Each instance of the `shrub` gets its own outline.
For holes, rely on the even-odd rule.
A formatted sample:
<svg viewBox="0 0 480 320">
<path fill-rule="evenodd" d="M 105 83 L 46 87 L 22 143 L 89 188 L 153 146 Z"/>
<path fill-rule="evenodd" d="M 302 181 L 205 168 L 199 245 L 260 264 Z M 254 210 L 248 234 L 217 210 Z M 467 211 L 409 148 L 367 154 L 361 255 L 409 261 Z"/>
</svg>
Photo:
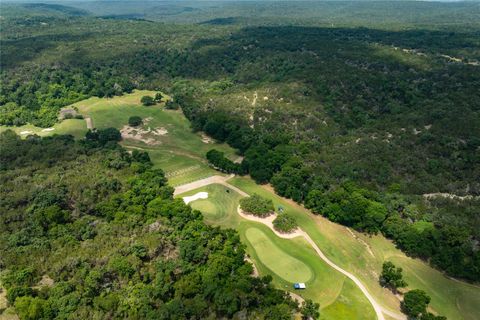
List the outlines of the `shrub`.
<svg viewBox="0 0 480 320">
<path fill-rule="evenodd" d="M 221 171 L 225 172 L 230 173 L 242 174 L 243 172 L 241 164 L 235 163 L 224 156 L 224 153 L 213 149 L 209 151 L 208 151 L 206 155 L 207 160 L 216 168 Z"/>
<path fill-rule="evenodd" d="M 142 123 L 143 122 L 141 117 L 137 116 L 131 116 L 128 120 L 128 124 L 133 127 L 135 127 L 141 125 Z"/>
<path fill-rule="evenodd" d="M 410 317 L 415 318 L 422 314 L 425 314 L 427 307 L 430 302 L 430 297 L 422 290 L 416 289 L 408 292 L 404 295 L 404 299 L 402 303 L 402 311 Z"/>
<path fill-rule="evenodd" d="M 163 97 L 162 93 L 159 92 L 155 94 L 155 96 L 154 101 L 158 103 L 159 101 L 160 103 Z"/>
<path fill-rule="evenodd" d="M 240 205 L 241 209 L 247 213 L 262 217 L 268 216 L 272 214 L 274 210 L 274 208 L 272 200 L 263 198 L 257 194 L 253 194 L 251 197 L 247 197 L 240 200 Z"/>
<path fill-rule="evenodd" d="M 155 102 L 154 98 L 153 98 L 149 96 L 143 96 L 141 99 L 141 103 L 145 106 L 150 106 L 155 104 Z"/>
<path fill-rule="evenodd" d="M 281 214 L 277 216 L 277 218 L 273 221 L 273 225 L 275 229 L 276 230 L 283 233 L 288 233 L 293 231 L 297 226 L 296 220 L 290 215 L 286 214 Z"/>
<path fill-rule="evenodd" d="M 178 110 L 179 108 L 179 107 L 178 103 L 175 102 L 171 100 L 167 100 L 165 106 L 166 109 L 173 110 Z"/>
</svg>

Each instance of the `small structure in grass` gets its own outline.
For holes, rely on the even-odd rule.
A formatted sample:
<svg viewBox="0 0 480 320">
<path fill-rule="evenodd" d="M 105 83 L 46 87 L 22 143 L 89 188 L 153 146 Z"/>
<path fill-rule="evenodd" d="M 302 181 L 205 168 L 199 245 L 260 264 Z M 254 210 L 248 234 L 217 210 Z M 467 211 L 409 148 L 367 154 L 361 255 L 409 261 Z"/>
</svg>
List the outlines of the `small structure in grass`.
<svg viewBox="0 0 480 320">
<path fill-rule="evenodd" d="M 261 217 L 266 217 L 274 213 L 274 208 L 272 200 L 268 199 L 262 197 L 257 194 L 253 194 L 252 196 L 244 198 L 240 200 L 240 208 L 246 213 Z"/>
<path fill-rule="evenodd" d="M 298 289 L 296 290 L 302 289 L 306 289 L 306 287 L 305 283 L 295 283 L 294 285 L 294 289 Z"/>
<path fill-rule="evenodd" d="M 289 233 L 293 231 L 297 228 L 297 224 L 295 218 L 288 214 L 279 214 L 273 221 L 273 226 L 278 232 L 285 233 Z"/>
</svg>

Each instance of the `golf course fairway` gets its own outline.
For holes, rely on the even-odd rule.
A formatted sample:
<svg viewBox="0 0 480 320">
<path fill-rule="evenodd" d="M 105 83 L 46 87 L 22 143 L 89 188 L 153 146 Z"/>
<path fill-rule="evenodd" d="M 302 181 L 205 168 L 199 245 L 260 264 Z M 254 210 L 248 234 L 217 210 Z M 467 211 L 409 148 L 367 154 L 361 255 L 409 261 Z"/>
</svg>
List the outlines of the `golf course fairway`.
<svg viewBox="0 0 480 320">
<path fill-rule="evenodd" d="M 294 258 L 283 251 L 268 237 L 260 230 L 252 227 L 247 229 L 245 233 L 246 238 L 253 246 L 262 263 L 273 272 L 283 279 L 292 283 L 299 282 L 308 282 L 312 277 L 312 273 L 309 267 L 299 260 Z"/>
</svg>

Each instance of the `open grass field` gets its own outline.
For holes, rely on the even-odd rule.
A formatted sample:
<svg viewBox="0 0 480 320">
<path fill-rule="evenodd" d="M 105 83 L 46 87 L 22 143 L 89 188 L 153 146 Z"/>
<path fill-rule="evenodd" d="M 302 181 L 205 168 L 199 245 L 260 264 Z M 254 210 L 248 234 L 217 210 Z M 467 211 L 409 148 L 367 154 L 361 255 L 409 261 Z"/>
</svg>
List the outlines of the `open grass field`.
<svg viewBox="0 0 480 320">
<path fill-rule="evenodd" d="M 480 312 L 480 288 L 461 282 L 449 279 L 420 260 L 407 257 L 388 240 L 379 235 L 370 237 L 363 235 L 339 225 L 335 224 L 320 216 L 313 215 L 306 209 L 276 195 L 270 189 L 258 185 L 249 178 L 237 177 L 228 182 L 250 194 L 254 192 L 273 200 L 276 207 L 283 206 L 285 211 L 293 215 L 302 229 L 307 232 L 314 241 L 333 262 L 348 271 L 354 274 L 366 285 L 368 289 L 383 306 L 389 309 L 399 311 L 399 301 L 392 293 L 379 285 L 378 279 L 383 261 L 391 260 L 399 266 L 404 268 L 404 273 L 410 289 L 417 288 L 425 290 L 432 298 L 431 306 L 433 311 L 446 316 L 450 319 L 477 319 Z"/>
<path fill-rule="evenodd" d="M 216 148 L 232 158 L 235 158 L 233 150 L 225 144 L 211 143 L 204 143 L 200 134 L 192 132 L 189 121 L 184 117 L 182 111 L 166 110 L 163 103 L 146 107 L 140 104 L 141 97 L 147 95 L 154 96 L 155 92 L 151 91 L 134 91 L 133 93 L 108 99 L 95 97 L 75 103 L 71 106 L 78 107 L 79 113 L 92 118 L 94 127 L 99 128 L 115 127 L 120 130 L 127 125 L 130 116 L 141 116 L 145 124 L 139 129 L 151 132 L 143 134 L 138 134 L 136 138 L 125 138 L 121 143 L 128 149 L 141 149 L 149 152 L 151 158 L 155 165 L 162 168 L 168 176 L 170 183 L 175 186 L 207 177 L 217 172 L 209 167 L 205 159 L 206 152 L 212 148 Z M 151 130 L 161 130 L 162 134 L 153 134 Z"/>
<path fill-rule="evenodd" d="M 356 286 L 348 279 L 331 268 L 320 259 L 309 244 L 303 238 L 285 239 L 278 238 L 268 227 L 260 223 L 245 220 L 237 214 L 238 201 L 242 197 L 231 189 L 229 193 L 224 185 L 213 184 L 181 194 L 179 197 L 192 196 L 199 192 L 208 192 L 208 198 L 193 201 L 189 204 L 195 209 L 201 210 L 207 223 L 227 228 L 233 228 L 238 231 L 249 255 L 261 275 L 271 275 L 276 286 L 286 290 L 292 290 L 293 282 L 306 282 L 308 288 L 297 293 L 304 297 L 320 302 L 322 310 L 322 319 L 371 319 L 375 318 L 373 310 L 367 300 Z"/>
<path fill-rule="evenodd" d="M 299 260 L 289 255 L 278 247 L 273 240 L 260 230 L 257 228 L 252 227 L 247 229 L 245 233 L 246 238 L 254 248 L 261 262 L 269 269 L 283 279 L 291 283 L 300 282 L 308 282 L 313 276 L 312 272 L 309 267 Z"/>
<path fill-rule="evenodd" d="M 147 95 L 154 96 L 156 92 L 152 91 L 139 90 L 129 94 L 108 98 L 93 97 L 73 104 L 68 107 L 76 107 L 79 113 L 92 119 L 94 128 L 101 128 L 114 127 L 120 130 L 128 124 L 129 116 L 141 116 L 144 120 L 144 125 L 140 128 L 144 133 L 132 138 L 124 138 L 121 144 L 129 150 L 138 149 L 148 151 L 155 166 L 162 168 L 165 172 L 173 186 L 190 182 L 219 173 L 209 167 L 205 157 L 206 152 L 213 148 L 223 152 L 233 160 L 236 158 L 234 150 L 227 145 L 216 143 L 210 139 L 209 141 L 202 139 L 201 134 L 192 132 L 190 124 L 181 111 L 169 110 L 164 109 L 164 103 L 146 107 L 140 103 L 141 97 Z M 54 130 L 47 130 L 29 125 L 18 127 L 12 127 L 0 126 L 0 132 L 9 128 L 20 134 L 24 132 L 23 137 L 33 133 L 43 136 L 57 134 L 71 134 L 78 138 L 83 138 L 87 130 L 86 120 L 71 119 L 62 121 L 54 126 Z"/>
<path fill-rule="evenodd" d="M 0 132 L 10 129 L 17 133 L 19 136 L 25 137 L 30 134 L 35 134 L 41 136 L 47 136 L 55 134 L 70 134 L 74 136 L 78 139 L 84 137 L 87 130 L 85 120 L 79 119 L 68 119 L 56 124 L 52 128 L 54 129 L 48 128 L 42 128 L 34 126 L 29 124 L 17 127 L 4 126 L 0 126 Z"/>
</svg>

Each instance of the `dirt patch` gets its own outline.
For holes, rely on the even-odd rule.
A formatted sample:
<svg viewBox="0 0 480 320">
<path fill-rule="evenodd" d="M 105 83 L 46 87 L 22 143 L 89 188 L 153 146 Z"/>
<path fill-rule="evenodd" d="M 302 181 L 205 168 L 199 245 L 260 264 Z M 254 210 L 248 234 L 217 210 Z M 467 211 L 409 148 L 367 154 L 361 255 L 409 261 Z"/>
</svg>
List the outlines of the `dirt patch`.
<svg viewBox="0 0 480 320">
<path fill-rule="evenodd" d="M 139 141 L 143 142 L 148 145 L 158 145 L 162 143 L 155 137 L 167 135 L 168 130 L 163 127 L 155 128 L 148 127 L 147 129 L 139 127 L 133 127 L 126 125 L 120 130 L 123 139 L 127 139 Z"/>
<path fill-rule="evenodd" d="M 95 128 L 93 126 L 93 119 L 92 121 L 91 117 L 87 116 L 85 117 L 84 118 L 86 122 L 87 128 L 87 129 L 91 129 Z"/>
<path fill-rule="evenodd" d="M 480 199 L 480 196 L 467 195 L 465 196 L 459 196 L 454 194 L 446 193 L 431 193 L 429 194 L 423 194 L 423 197 L 427 199 L 442 198 L 448 198 L 454 200 L 460 200 L 460 201 L 476 199 Z"/>
<path fill-rule="evenodd" d="M 208 136 L 204 133 L 201 133 L 201 139 L 203 143 L 209 144 L 214 143 L 214 140 Z"/>
</svg>

